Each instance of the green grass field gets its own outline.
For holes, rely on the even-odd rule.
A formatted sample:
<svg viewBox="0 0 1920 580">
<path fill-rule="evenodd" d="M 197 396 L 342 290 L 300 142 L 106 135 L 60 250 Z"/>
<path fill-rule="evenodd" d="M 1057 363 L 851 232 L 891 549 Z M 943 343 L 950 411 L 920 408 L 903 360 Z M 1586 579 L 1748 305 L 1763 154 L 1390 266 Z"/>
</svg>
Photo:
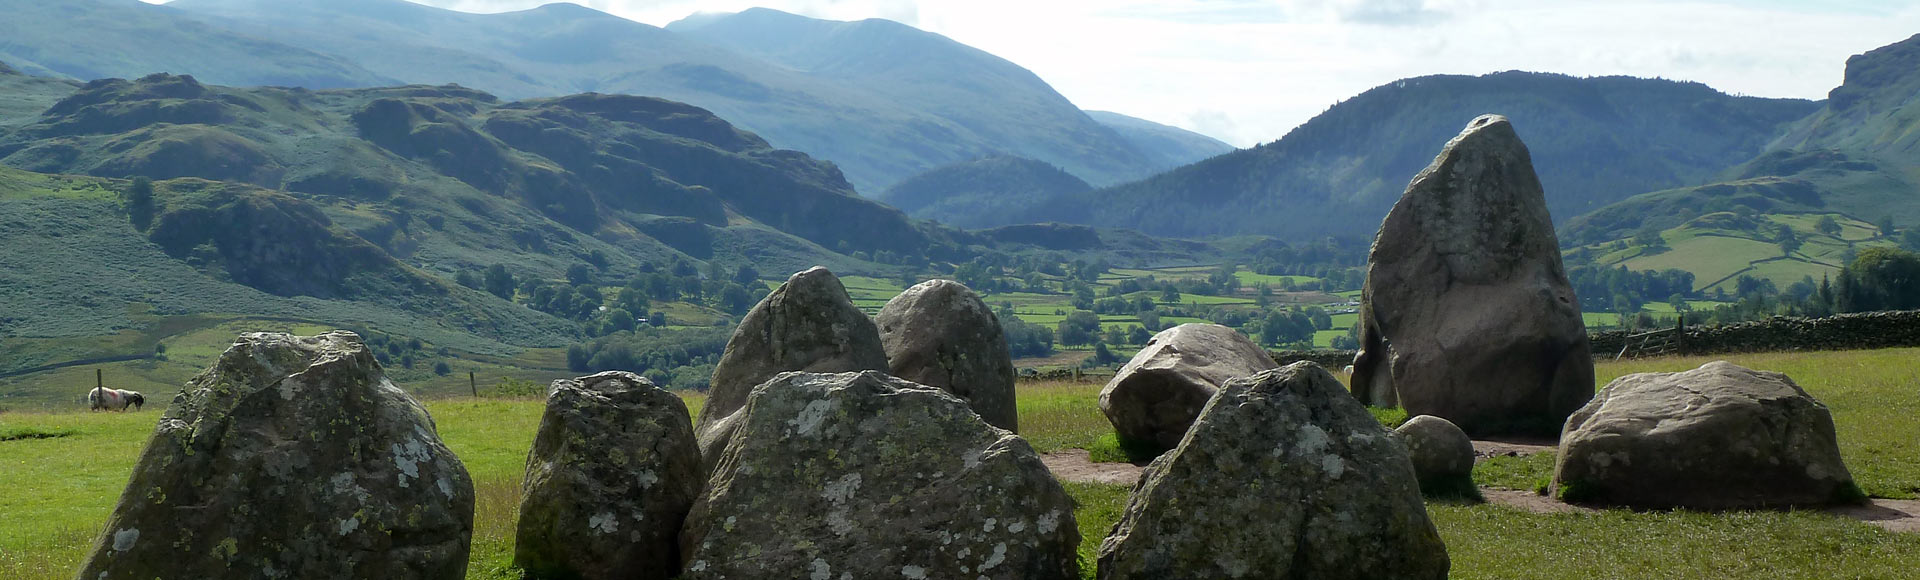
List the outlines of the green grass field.
<svg viewBox="0 0 1920 580">
<path fill-rule="evenodd" d="M 1903 578 L 1920 565 L 1920 535 L 1887 532 L 1859 522 L 1813 512 L 1712 513 L 1607 511 L 1599 514 L 1536 514 L 1498 505 L 1429 504 L 1429 511 L 1453 555 L 1453 578 Z M 69 578 L 120 492 L 130 468 L 159 414 L 152 410 L 141 413 L 0 413 L 0 577 L 24 579 Z M 1760 354 L 1725 357 L 1743 365 L 1787 373 L 1833 410 L 1844 457 L 1862 488 L 1875 497 L 1912 498 L 1920 493 L 1920 427 L 1909 419 L 1920 412 L 1913 385 L 1920 384 L 1919 348 L 1874 351 Z M 511 562 L 512 535 L 525 456 L 543 406 L 538 400 L 445 398 L 428 401 L 444 440 L 464 461 L 476 482 L 477 516 L 470 579 L 518 578 Z M 1022 383 L 1019 400 L 1023 434 L 1040 451 L 1099 447 L 1112 431 L 1095 405 L 1100 383 Z M 1098 543 L 1123 509 L 1129 489 L 1125 485 L 1067 484 L 1077 501 L 1084 560 L 1090 565 Z M 1491 460 L 1475 470 L 1481 484 L 1530 490 L 1552 471 L 1550 457 Z M 1706 362 L 1708 358 L 1668 358 L 1598 365 L 1599 384 L 1630 372 L 1685 370 Z M 695 395 L 687 402 L 696 415 L 703 401 Z"/>
</svg>

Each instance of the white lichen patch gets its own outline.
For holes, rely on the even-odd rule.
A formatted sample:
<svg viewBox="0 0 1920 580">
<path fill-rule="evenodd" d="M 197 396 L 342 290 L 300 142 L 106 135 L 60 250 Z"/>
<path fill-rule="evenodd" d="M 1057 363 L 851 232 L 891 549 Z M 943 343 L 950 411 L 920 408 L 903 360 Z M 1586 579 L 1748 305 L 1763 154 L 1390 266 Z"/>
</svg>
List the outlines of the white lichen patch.
<svg viewBox="0 0 1920 580">
<path fill-rule="evenodd" d="M 437 487 L 447 499 L 453 499 L 454 495 L 452 485 L 449 479 L 445 477 L 440 477 L 437 481 Z"/>
<path fill-rule="evenodd" d="M 823 559 L 816 558 L 809 563 L 809 576 L 810 580 L 829 580 L 832 578 L 830 564 Z"/>
<path fill-rule="evenodd" d="M 1017 520 L 1010 523 L 1005 527 L 1009 533 L 1019 533 L 1025 530 L 1027 524 L 1022 520 Z"/>
<path fill-rule="evenodd" d="M 599 534 L 612 534 L 616 532 L 618 528 L 617 516 L 610 512 L 604 512 L 590 517 L 588 523 L 589 529 Z"/>
<path fill-rule="evenodd" d="M 1321 466 L 1328 477 L 1332 479 L 1338 479 L 1346 470 L 1343 459 L 1337 455 L 1329 454 L 1322 457 Z"/>
<path fill-rule="evenodd" d="M 983 527 L 983 532 L 989 533 L 993 532 L 997 524 L 997 519 L 989 517 L 984 520 Z"/>
<path fill-rule="evenodd" d="M 655 472 L 650 470 L 640 472 L 635 478 L 640 487 L 645 491 L 658 483 L 660 478 Z"/>
<path fill-rule="evenodd" d="M 113 551 L 127 551 L 132 549 L 136 544 L 140 535 L 140 531 L 137 528 L 121 529 L 113 534 Z"/>
<path fill-rule="evenodd" d="M 822 423 L 830 416 L 837 405 L 837 401 L 830 399 L 818 399 L 809 402 L 794 419 L 788 420 L 788 425 L 793 428 L 800 436 L 811 436 L 817 433 Z"/>
<path fill-rule="evenodd" d="M 979 567 L 979 572 L 984 572 L 993 568 L 1004 562 L 1006 558 L 1006 543 L 1000 543 L 995 545 L 993 552 Z"/>
<path fill-rule="evenodd" d="M 358 529 L 360 523 L 357 517 L 350 517 L 340 521 L 338 525 L 337 535 L 344 536 Z"/>
<path fill-rule="evenodd" d="M 292 377 L 281 381 L 279 386 L 278 391 L 283 400 L 292 400 L 301 388 L 301 382 Z"/>
<path fill-rule="evenodd" d="M 1327 447 L 1332 442 L 1326 431 L 1316 425 L 1309 424 L 1302 427 L 1298 433 L 1298 439 L 1293 451 L 1300 457 L 1308 457 L 1321 454 Z"/>
<path fill-rule="evenodd" d="M 1051 534 L 1058 528 L 1061 512 L 1056 509 L 1040 516 L 1036 520 L 1036 528 L 1040 534 Z"/>
<path fill-rule="evenodd" d="M 408 440 L 404 445 L 396 443 L 391 446 L 391 451 L 394 456 L 393 460 L 398 471 L 397 476 L 399 487 L 405 488 L 409 486 L 409 479 L 419 479 L 419 464 L 429 461 L 430 457 L 428 449 L 418 438 Z"/>
<path fill-rule="evenodd" d="M 860 473 L 849 473 L 837 480 L 828 484 L 823 488 L 822 495 L 823 499 L 837 504 L 844 503 L 852 498 L 859 488 L 862 479 Z"/>
<path fill-rule="evenodd" d="M 926 571 L 923 567 L 911 565 L 902 566 L 901 573 L 902 577 L 912 580 L 927 580 Z"/>
</svg>

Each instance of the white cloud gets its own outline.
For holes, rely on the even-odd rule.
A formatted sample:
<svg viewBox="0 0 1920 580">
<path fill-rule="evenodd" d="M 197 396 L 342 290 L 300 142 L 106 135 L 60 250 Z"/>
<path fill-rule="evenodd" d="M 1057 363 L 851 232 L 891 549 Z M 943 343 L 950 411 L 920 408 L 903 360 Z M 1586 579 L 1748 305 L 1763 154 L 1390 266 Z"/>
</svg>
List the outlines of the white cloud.
<svg viewBox="0 0 1920 580">
<path fill-rule="evenodd" d="M 658 26 L 700 11 L 724 12 L 764 6 L 816 17 L 844 20 L 878 17 L 903 21 L 982 49 L 1030 68 L 1082 108 L 1114 111 L 1203 132 L 1242 147 L 1274 139 L 1338 101 L 1400 78 L 1438 73 L 1475 74 L 1517 69 L 1582 75 L 1626 75 L 1700 81 L 1724 91 L 1761 96 L 1819 98 L 1840 82 L 1846 57 L 1920 33 L 1920 0 L 1680 0 L 1193 0 L 1174 2 L 1157 0 L 579 0 L 584 5 Z M 530 8 L 549 0 L 419 0 L 423 3 L 461 10 L 494 12 Z"/>
</svg>

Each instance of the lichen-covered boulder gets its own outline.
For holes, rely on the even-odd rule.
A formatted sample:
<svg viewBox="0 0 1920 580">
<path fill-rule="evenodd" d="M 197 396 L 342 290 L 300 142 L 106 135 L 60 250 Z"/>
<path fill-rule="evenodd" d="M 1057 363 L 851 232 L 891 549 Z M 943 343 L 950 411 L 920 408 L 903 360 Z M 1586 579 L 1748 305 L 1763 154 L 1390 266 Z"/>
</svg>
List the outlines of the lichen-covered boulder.
<svg viewBox="0 0 1920 580">
<path fill-rule="evenodd" d="M 1403 406 L 1410 415 L 1431 415 L 1448 419 L 1470 434 L 1555 432 L 1569 414 L 1590 399 L 1594 384 L 1588 339 L 1578 300 L 1567 277 L 1541 185 L 1531 165 L 1530 154 L 1504 116 L 1486 115 L 1473 120 L 1412 182 L 1384 220 L 1371 248 L 1368 273 L 1361 301 L 1359 348 L 1351 378 L 1356 398 L 1374 406 Z"/>
<path fill-rule="evenodd" d="M 815 267 L 792 275 L 787 282 L 764 298 L 742 318 L 715 367 L 708 398 L 694 427 L 705 465 L 709 467 L 732 432 L 734 413 L 744 406 L 751 390 L 782 372 L 796 371 L 830 373 L 888 369 L 887 357 L 875 324 L 853 303 L 840 280 L 825 268 Z"/>
<path fill-rule="evenodd" d="M 786 373 L 755 389 L 685 526 L 682 538 L 686 580 L 788 578 L 867 579 L 871 578 L 1076 579 L 1078 530 L 1072 500 L 1023 438 L 985 423 L 965 402 L 944 391 L 873 372 L 831 374 Z"/>
<path fill-rule="evenodd" d="M 971 289 L 951 280 L 932 280 L 913 286 L 889 301 L 875 317 L 892 375 L 915 383 L 941 388 L 965 400 L 990 424 L 1017 433 L 1017 412 L 1015 396 L 1015 371 L 1008 346 L 997 316 Z"/>
<path fill-rule="evenodd" d="M 1561 497 L 1568 501 L 1655 509 L 1682 508 L 1715 510 L 1810 506 L 1855 502 L 1863 497 L 1841 458 L 1830 411 L 1782 373 L 1750 370 L 1721 360 L 1682 373 L 1636 373 L 1616 379 L 1567 421 L 1561 440 L 1554 484 Z"/>
<path fill-rule="evenodd" d="M 514 563 L 534 578 L 666 580 L 679 574 L 678 533 L 704 480 L 687 409 L 679 397 L 630 372 L 611 371 L 552 383 L 545 412 L 529 456 L 517 531 Z"/>
<path fill-rule="evenodd" d="M 1163 451 L 1177 445 L 1200 412 L 1222 384 L 1232 379 L 1248 376 L 1278 367 L 1264 349 L 1234 329 L 1215 324 L 1191 323 L 1168 328 L 1155 335 L 1107 384 L 1100 393 L 1098 401 L 1101 410 L 1124 443 L 1149 445 Z"/>
<path fill-rule="evenodd" d="M 1098 550 L 1098 577 L 1104 580 L 1185 578 L 1312 579 L 1445 579 L 1450 566 L 1445 547 L 1428 517 L 1404 446 L 1355 401 L 1338 380 L 1314 363 L 1302 362 L 1228 382 L 1209 403 L 1179 446 L 1152 462 L 1135 488 L 1123 515 Z"/>
<path fill-rule="evenodd" d="M 333 332 L 308 338 L 276 333 L 243 333 L 213 366 L 190 381 L 175 398 L 148 441 L 125 490 L 77 577 L 88 579 L 213 578 L 463 578 L 467 567 L 474 505 L 473 485 L 463 465 L 438 439 L 435 424 L 424 408 L 392 383 L 356 334 Z"/>
<path fill-rule="evenodd" d="M 1482 498 L 1472 476 L 1476 456 L 1472 441 L 1459 427 L 1444 419 L 1428 415 L 1421 415 L 1410 419 L 1394 430 L 1394 435 L 1406 445 L 1422 493 L 1428 497 L 1477 500 Z"/>
</svg>

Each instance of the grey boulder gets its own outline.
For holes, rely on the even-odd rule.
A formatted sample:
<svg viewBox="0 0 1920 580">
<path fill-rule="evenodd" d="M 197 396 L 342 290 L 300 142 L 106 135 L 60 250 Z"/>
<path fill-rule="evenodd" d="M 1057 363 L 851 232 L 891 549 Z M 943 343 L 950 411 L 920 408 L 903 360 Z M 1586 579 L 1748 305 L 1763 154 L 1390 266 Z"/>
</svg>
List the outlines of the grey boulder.
<svg viewBox="0 0 1920 580">
<path fill-rule="evenodd" d="M 913 286 L 889 301 L 875 317 L 892 375 L 918 384 L 940 388 L 968 402 L 990 425 L 1017 432 L 1017 412 L 1015 396 L 1015 368 L 998 318 L 976 293 L 962 284 L 947 280 L 932 280 Z"/>
<path fill-rule="evenodd" d="M 1098 404 L 1122 441 L 1153 446 L 1161 450 L 1169 449 L 1178 444 L 1203 407 L 1224 382 L 1278 367 L 1264 349 L 1237 331 L 1221 325 L 1190 323 L 1163 330 L 1152 338 L 1128 363 L 1124 365 L 1100 392 Z"/>
<path fill-rule="evenodd" d="M 1471 476 L 1476 457 L 1472 441 L 1459 427 L 1444 419 L 1428 415 L 1422 415 L 1410 419 L 1394 430 L 1394 434 L 1406 445 L 1422 493 L 1428 497 L 1479 500 L 1481 495 Z"/>
<path fill-rule="evenodd" d="M 751 309 L 736 328 L 714 370 L 708 397 L 695 426 L 704 465 L 710 466 L 732 432 L 734 413 L 744 405 L 751 390 L 781 373 L 792 371 L 830 373 L 888 369 L 888 360 L 877 329 L 872 320 L 853 304 L 840 280 L 825 268 L 815 267 L 795 274 Z"/>
<path fill-rule="evenodd" d="M 1072 500 L 1023 438 L 985 423 L 966 403 L 946 392 L 874 372 L 831 374 L 788 373 L 755 389 L 681 535 L 687 580 L 787 578 L 867 579 L 871 578 L 1076 579 L 1078 533 Z"/>
<path fill-rule="evenodd" d="M 438 439 L 435 424 L 424 408 L 392 383 L 356 334 L 334 331 L 309 338 L 277 333 L 243 333 L 213 366 L 192 379 L 176 397 L 150 437 L 124 491 L 77 577 L 88 579 L 209 578 L 463 578 L 467 567 L 474 506 L 473 485 L 463 465 Z"/>
<path fill-rule="evenodd" d="M 1189 578 L 1310 579 L 1445 579 L 1450 566 L 1445 547 L 1428 517 L 1405 448 L 1359 404 L 1333 376 L 1312 362 L 1301 362 L 1228 382 L 1212 399 L 1178 447 L 1152 462 L 1137 485 L 1121 519 L 1098 549 L 1098 577 L 1104 580 Z"/>
<path fill-rule="evenodd" d="M 1473 120 L 1413 181 L 1385 219 L 1373 243 L 1361 307 L 1360 348 L 1351 378 L 1356 398 L 1374 406 L 1403 406 L 1410 415 L 1431 415 L 1448 419 L 1470 434 L 1553 432 L 1593 394 L 1593 369 L 1580 304 L 1566 276 L 1551 219 L 1527 149 L 1504 116 L 1486 115 Z"/>
<path fill-rule="evenodd" d="M 1782 373 L 1751 370 L 1720 360 L 1686 372 L 1633 374 L 1617 378 L 1567 421 L 1561 440 L 1554 482 L 1560 496 L 1567 501 L 1649 508 L 1737 509 L 1806 506 L 1856 502 L 1863 497 L 1840 456 L 1830 411 Z"/>
<path fill-rule="evenodd" d="M 528 459 L 513 562 L 533 578 L 628 579 L 669 579 L 679 574 L 678 532 L 704 480 L 687 409 L 678 396 L 659 388 L 646 379 L 628 372 L 614 371 L 554 382 Z"/>
</svg>

